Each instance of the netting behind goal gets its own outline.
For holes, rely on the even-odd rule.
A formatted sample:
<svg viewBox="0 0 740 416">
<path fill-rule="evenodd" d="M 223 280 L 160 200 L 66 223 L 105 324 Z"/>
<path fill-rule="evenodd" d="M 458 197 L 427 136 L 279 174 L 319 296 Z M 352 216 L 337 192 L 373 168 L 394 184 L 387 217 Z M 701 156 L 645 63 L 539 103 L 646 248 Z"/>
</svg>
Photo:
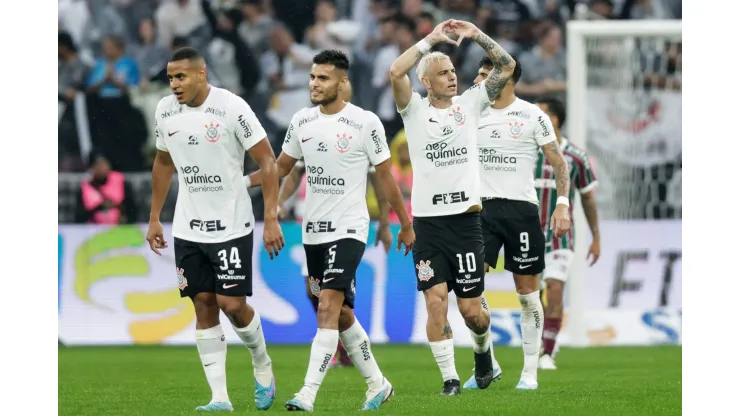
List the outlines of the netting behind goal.
<svg viewBox="0 0 740 416">
<path fill-rule="evenodd" d="M 596 193 L 600 221 L 619 220 L 643 221 L 681 219 L 681 154 L 682 150 L 681 105 L 681 21 L 662 21 L 632 20 L 628 21 L 572 21 L 568 23 L 567 39 L 568 69 L 568 117 L 564 135 L 575 144 L 588 151 L 599 183 Z M 585 255 L 591 240 L 580 203 L 575 200 L 576 253 L 569 278 L 568 305 L 572 326 L 569 331 L 575 344 L 584 343 L 583 332 L 584 297 Z"/>
</svg>

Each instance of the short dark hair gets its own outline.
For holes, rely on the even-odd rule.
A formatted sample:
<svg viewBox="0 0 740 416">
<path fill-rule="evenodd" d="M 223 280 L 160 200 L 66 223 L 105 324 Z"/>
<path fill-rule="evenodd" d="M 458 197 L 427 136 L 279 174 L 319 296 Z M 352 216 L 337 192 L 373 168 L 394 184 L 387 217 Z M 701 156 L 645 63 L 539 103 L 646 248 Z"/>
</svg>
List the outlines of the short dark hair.
<svg viewBox="0 0 740 416">
<path fill-rule="evenodd" d="M 172 62 L 188 59 L 190 61 L 198 59 L 203 59 L 203 57 L 195 48 L 189 47 L 184 47 L 175 51 L 171 56 L 169 61 Z"/>
<path fill-rule="evenodd" d="M 398 25 L 397 29 L 400 28 L 405 28 L 412 33 L 416 33 L 416 25 L 417 27 L 416 21 L 401 13 L 399 13 L 393 16 L 393 21 Z"/>
<path fill-rule="evenodd" d="M 324 50 L 315 55 L 313 59 L 313 63 L 319 65 L 333 65 L 337 68 L 345 71 L 349 71 L 349 60 L 347 56 L 344 52 L 337 50 L 331 49 L 327 49 L 329 50 Z"/>
<path fill-rule="evenodd" d="M 522 70 L 520 62 L 516 57 L 512 57 L 515 62 L 515 68 L 511 78 L 514 84 L 518 82 L 521 76 Z M 489 56 L 484 56 L 481 60 L 479 64 L 479 68 L 484 67 L 488 67 L 493 68 L 493 63 Z"/>
<path fill-rule="evenodd" d="M 558 128 L 562 127 L 565 122 L 566 116 L 566 109 L 564 103 L 558 99 L 553 97 L 540 97 L 534 103 L 547 105 L 548 111 L 557 117 L 558 121 Z"/>
<path fill-rule="evenodd" d="M 58 45 L 65 47 L 72 52 L 77 52 L 77 49 L 75 45 L 74 41 L 72 37 L 68 32 L 60 31 L 58 34 Z"/>
</svg>

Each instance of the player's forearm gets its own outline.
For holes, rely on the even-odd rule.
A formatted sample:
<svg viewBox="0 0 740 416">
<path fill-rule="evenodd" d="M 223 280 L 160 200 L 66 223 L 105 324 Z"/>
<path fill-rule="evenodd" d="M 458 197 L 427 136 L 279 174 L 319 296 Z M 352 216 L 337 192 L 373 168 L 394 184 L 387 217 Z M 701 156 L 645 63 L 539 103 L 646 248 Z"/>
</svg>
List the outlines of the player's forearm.
<svg viewBox="0 0 740 416">
<path fill-rule="evenodd" d="M 159 221 L 160 215 L 171 184 L 173 173 L 174 175 L 174 165 L 170 166 L 155 160 L 152 171 L 152 193 L 150 213 L 150 221 Z"/>
<path fill-rule="evenodd" d="M 392 64 L 389 72 L 391 80 L 403 78 L 419 61 L 424 56 L 424 52 L 420 50 L 418 46 L 414 45 L 401 54 Z M 425 40 L 430 46 L 434 46 L 438 42 L 428 36 Z"/>
<path fill-rule="evenodd" d="M 264 173 L 262 169 L 261 169 L 248 175 L 249 181 L 249 187 L 263 186 L 264 177 Z M 286 167 L 278 163 L 276 168 L 278 175 L 278 180 L 288 175 L 290 171 L 291 167 Z"/>
<path fill-rule="evenodd" d="M 278 203 L 281 204 L 283 203 L 293 195 L 298 188 L 299 183 L 300 179 L 301 173 L 298 169 L 293 169 L 290 174 L 288 174 L 283 182 L 280 187 L 278 199 Z"/>
<path fill-rule="evenodd" d="M 570 187 L 570 178 L 568 165 L 564 158 L 560 146 L 555 140 L 542 146 L 543 153 L 545 154 L 547 160 L 553 168 L 555 175 L 557 193 L 558 197 L 566 197 L 569 195 Z"/>
<path fill-rule="evenodd" d="M 263 160 L 260 165 L 262 190 L 264 203 L 264 220 L 277 220 L 278 197 L 279 189 L 279 178 L 277 165 L 273 156 L 270 160 Z"/>
<path fill-rule="evenodd" d="M 598 221 L 598 217 L 597 206 L 596 201 L 593 195 L 587 195 L 582 194 L 581 196 L 582 204 L 587 221 L 592 234 L 593 240 L 600 240 L 600 235 Z"/>
<path fill-rule="evenodd" d="M 405 202 L 399 188 L 392 175 L 388 174 L 380 178 L 382 191 L 385 195 L 392 208 L 399 218 L 402 227 L 406 227 L 411 225 L 411 223 L 405 206 Z"/>
<path fill-rule="evenodd" d="M 499 96 L 514 71 L 515 63 L 513 59 L 503 48 L 484 33 L 480 29 L 475 37 L 475 41 L 485 50 L 493 63 L 493 67 L 485 81 L 484 84 L 488 97 L 492 100 Z"/>
<path fill-rule="evenodd" d="M 371 175 L 371 180 L 375 193 L 378 204 L 379 214 L 379 226 L 387 226 L 389 223 L 389 216 L 390 206 L 384 192 L 381 190 L 382 186 L 377 173 Z"/>
</svg>

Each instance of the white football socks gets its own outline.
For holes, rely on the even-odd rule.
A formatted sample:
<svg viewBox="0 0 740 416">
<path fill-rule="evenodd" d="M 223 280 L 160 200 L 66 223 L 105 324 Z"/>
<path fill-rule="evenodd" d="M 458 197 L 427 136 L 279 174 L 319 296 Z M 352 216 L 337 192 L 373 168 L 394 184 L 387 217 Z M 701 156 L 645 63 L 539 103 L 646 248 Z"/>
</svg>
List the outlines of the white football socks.
<svg viewBox="0 0 740 416">
<path fill-rule="evenodd" d="M 343 345 L 354 364 L 366 381 L 370 390 L 374 391 L 380 389 L 383 384 L 383 376 L 371 350 L 369 336 L 356 318 L 354 324 L 348 329 L 339 335 Z"/>
<path fill-rule="evenodd" d="M 539 296 L 539 292 L 537 291 L 524 295 L 519 295 L 518 297 L 522 310 L 521 320 L 522 342 L 522 347 L 524 354 L 524 366 L 522 374 L 528 374 L 534 377 L 536 381 L 540 346 L 543 330 L 544 311 Z"/>
<path fill-rule="evenodd" d="M 454 346 L 453 339 L 446 339 L 448 340 L 430 342 L 430 346 L 434 357 L 442 373 L 443 381 L 453 380 L 459 380 L 459 377 L 456 371 L 454 357 Z"/>
<path fill-rule="evenodd" d="M 312 403 L 314 402 L 320 386 L 326 374 L 329 370 L 331 361 L 336 352 L 339 339 L 339 335 L 338 330 L 332 329 L 325 329 L 319 328 L 313 341 L 310 354 L 309 364 L 303 386 L 299 392 L 299 394 Z"/>
<path fill-rule="evenodd" d="M 212 391 L 212 402 L 229 402 L 226 383 L 226 369 L 225 365 L 226 361 L 227 345 L 225 340 L 224 333 L 221 326 L 218 325 L 208 329 L 196 330 L 196 344 L 207 379 Z"/>
<path fill-rule="evenodd" d="M 272 371 L 271 360 L 267 352 L 264 335 L 262 330 L 260 317 L 255 309 L 253 320 L 244 328 L 233 327 L 236 333 L 251 353 L 255 379 L 261 385 L 265 387 L 269 386 L 272 382 Z"/>
<path fill-rule="evenodd" d="M 472 329 L 469 329 L 470 334 L 473 342 L 473 351 L 478 354 L 486 352 L 491 346 L 490 342 L 491 334 L 489 329 L 483 334 L 479 334 L 475 333 Z"/>
</svg>

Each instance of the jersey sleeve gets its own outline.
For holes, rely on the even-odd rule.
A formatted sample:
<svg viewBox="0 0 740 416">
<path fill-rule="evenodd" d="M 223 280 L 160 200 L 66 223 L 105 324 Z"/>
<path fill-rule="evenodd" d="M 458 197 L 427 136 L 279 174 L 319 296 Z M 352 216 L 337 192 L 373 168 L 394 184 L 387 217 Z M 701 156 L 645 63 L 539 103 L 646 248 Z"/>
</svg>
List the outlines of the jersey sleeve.
<svg viewBox="0 0 740 416">
<path fill-rule="evenodd" d="M 488 97 L 488 93 L 483 86 L 483 82 L 474 85 L 464 92 L 458 99 L 454 101 L 456 103 L 462 101 L 470 103 L 471 107 L 477 111 L 481 112 L 487 108 L 491 103 Z"/>
<path fill-rule="evenodd" d="M 290 124 L 283 142 L 282 149 L 287 155 L 295 159 L 299 160 L 303 158 L 303 154 L 300 145 L 300 141 L 298 136 L 297 127 L 300 113 L 296 113 L 291 120 Z"/>
<path fill-rule="evenodd" d="M 410 101 L 404 109 L 400 109 L 396 106 L 397 111 L 401 115 L 403 119 L 405 119 L 419 108 L 420 105 L 423 100 L 420 94 L 412 90 L 412 95 Z"/>
<path fill-rule="evenodd" d="M 537 119 L 534 128 L 534 138 L 539 146 L 543 146 L 547 144 L 556 140 L 554 132 L 554 128 L 551 122 L 549 117 L 540 110 L 536 113 Z"/>
<path fill-rule="evenodd" d="M 363 132 L 363 143 L 365 151 L 371 164 L 375 166 L 391 158 L 387 142 L 384 128 L 378 116 L 371 112 L 366 111 L 366 113 L 369 117 Z"/>
<path fill-rule="evenodd" d="M 161 151 L 168 152 L 168 148 L 164 140 L 164 134 L 160 127 L 160 118 L 159 116 L 161 113 L 159 104 L 156 109 L 155 118 L 154 129 L 156 141 L 155 144 L 156 148 Z"/>
<path fill-rule="evenodd" d="M 576 156 L 579 156 L 574 160 L 576 165 L 575 186 L 578 191 L 582 194 L 590 191 L 595 188 L 598 183 L 589 157 L 585 152 Z"/>
<path fill-rule="evenodd" d="M 253 146 L 266 137 L 266 133 L 264 129 L 251 108 L 241 97 L 233 96 L 233 109 L 230 109 L 232 120 L 232 130 L 235 136 L 242 144 L 246 151 Z"/>
</svg>

